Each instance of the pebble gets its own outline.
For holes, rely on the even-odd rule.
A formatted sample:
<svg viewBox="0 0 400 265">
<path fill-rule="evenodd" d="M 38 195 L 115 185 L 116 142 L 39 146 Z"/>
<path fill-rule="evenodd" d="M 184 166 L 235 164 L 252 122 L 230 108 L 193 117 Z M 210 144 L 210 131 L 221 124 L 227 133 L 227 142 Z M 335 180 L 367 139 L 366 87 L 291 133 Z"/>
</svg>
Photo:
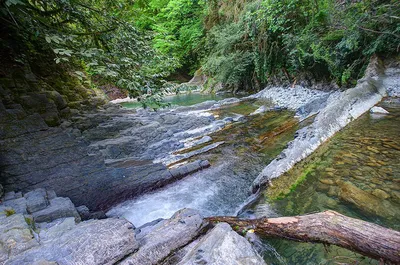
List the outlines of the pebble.
<svg viewBox="0 0 400 265">
<path fill-rule="evenodd" d="M 390 195 L 384 191 L 380 189 L 376 189 L 371 193 L 375 196 L 382 199 L 386 199 L 390 197 Z"/>
</svg>

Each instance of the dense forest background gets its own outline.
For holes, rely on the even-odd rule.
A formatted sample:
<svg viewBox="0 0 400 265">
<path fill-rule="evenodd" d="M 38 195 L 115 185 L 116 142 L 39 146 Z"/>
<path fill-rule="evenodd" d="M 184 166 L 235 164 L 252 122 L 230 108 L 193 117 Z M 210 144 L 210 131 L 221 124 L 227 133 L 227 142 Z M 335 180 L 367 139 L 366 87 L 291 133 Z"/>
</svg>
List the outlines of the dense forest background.
<svg viewBox="0 0 400 265">
<path fill-rule="evenodd" d="M 74 75 L 84 83 L 111 83 L 129 91 L 131 96 L 144 99 L 168 86 L 167 80 L 182 79 L 189 76 L 203 74 L 208 77 L 205 87 L 212 88 L 218 84 L 227 89 L 259 90 L 270 84 L 295 84 L 300 82 L 327 81 L 344 88 L 352 85 L 362 76 L 370 56 L 377 53 L 386 56 L 400 53 L 400 2 L 396 0 L 364 0 L 258 0 L 252 1 L 236 0 L 17 0 L 7 0 L 1 2 L 0 13 L 1 24 L 0 35 L 1 58 L 5 72 L 9 65 L 28 64 L 33 68 L 45 61 Z"/>
</svg>

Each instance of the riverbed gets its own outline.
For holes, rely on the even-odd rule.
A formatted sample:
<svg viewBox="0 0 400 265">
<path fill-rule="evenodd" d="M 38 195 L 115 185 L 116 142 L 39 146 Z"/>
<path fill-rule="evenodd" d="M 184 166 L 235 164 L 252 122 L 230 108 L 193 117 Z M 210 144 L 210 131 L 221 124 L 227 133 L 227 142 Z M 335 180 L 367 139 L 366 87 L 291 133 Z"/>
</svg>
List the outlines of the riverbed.
<svg viewBox="0 0 400 265">
<path fill-rule="evenodd" d="M 234 215 L 249 195 L 251 183 L 260 170 L 283 150 L 288 142 L 292 139 L 299 126 L 298 120 L 293 117 L 294 113 L 286 110 L 278 111 L 271 111 L 255 115 L 250 115 L 262 105 L 269 105 L 265 102 L 251 100 L 227 105 L 211 111 L 215 118 L 243 117 L 239 121 L 235 122 L 218 131 L 208 135 L 213 139 L 205 144 L 218 143 L 224 143 L 209 151 L 192 157 L 184 162 L 188 163 L 199 159 L 210 161 L 211 167 L 191 175 L 180 181 L 171 184 L 157 191 L 123 203 L 115 207 L 108 212 L 108 216 L 123 216 L 137 226 L 159 218 L 169 218 L 173 213 L 182 208 L 193 208 L 199 210 L 204 216 L 219 215 Z M 205 145 L 201 145 L 181 151 L 176 154 L 184 154 L 198 150 Z"/>
<path fill-rule="evenodd" d="M 331 209 L 347 215 L 383 225 L 398 230 L 400 208 L 399 193 L 399 177 L 400 107 L 399 101 L 388 99 L 379 104 L 389 111 L 388 115 L 366 113 L 317 149 L 310 157 L 299 163 L 291 170 L 272 182 L 274 186 L 267 189 L 259 201 L 244 212 L 243 216 L 250 217 L 295 215 Z M 154 192 L 124 202 L 112 208 L 106 215 L 111 216 L 124 216 L 137 227 L 159 218 L 169 218 L 173 213 L 182 208 L 193 208 L 199 210 L 204 216 L 221 215 L 235 215 L 243 206 L 250 193 L 250 186 L 261 170 L 284 150 L 289 142 L 293 140 L 298 129 L 312 122 L 313 116 L 300 123 L 294 112 L 280 109 L 273 109 L 271 103 L 252 99 L 228 104 L 209 111 L 217 119 L 235 117 L 241 117 L 222 129 L 209 134 L 213 143 L 221 143 L 217 147 L 189 158 L 183 163 L 188 163 L 198 159 L 210 161 L 211 167 L 193 174 Z M 336 264 L 336 262 L 359 262 L 359 264 L 373 264 L 371 260 L 337 247 L 326 249 L 321 245 L 298 243 L 281 240 L 262 240 L 259 245 L 268 264 Z M 177 154 L 184 154 L 198 150 L 205 145 L 180 150 Z M 192 101 L 197 103 L 207 100 L 206 96 Z M 269 111 L 257 113 L 261 106 Z"/>
<path fill-rule="evenodd" d="M 273 181 L 271 187 L 265 191 L 263 197 L 245 213 L 252 214 L 256 217 L 267 216 L 272 211 L 280 216 L 290 216 L 322 211 L 330 209 L 346 215 L 382 225 L 396 230 L 400 229 L 400 122 L 400 101 L 396 99 L 386 99 L 378 105 L 389 111 L 389 115 L 366 113 L 350 124 L 321 146 L 311 155 L 288 172 Z M 281 255 L 279 259 L 270 252 L 265 252 L 265 259 L 272 264 L 336 264 L 340 263 L 378 264 L 378 262 L 338 247 L 326 247 L 320 244 L 297 243 L 284 240 L 265 240 L 264 243 L 272 246 Z"/>
</svg>

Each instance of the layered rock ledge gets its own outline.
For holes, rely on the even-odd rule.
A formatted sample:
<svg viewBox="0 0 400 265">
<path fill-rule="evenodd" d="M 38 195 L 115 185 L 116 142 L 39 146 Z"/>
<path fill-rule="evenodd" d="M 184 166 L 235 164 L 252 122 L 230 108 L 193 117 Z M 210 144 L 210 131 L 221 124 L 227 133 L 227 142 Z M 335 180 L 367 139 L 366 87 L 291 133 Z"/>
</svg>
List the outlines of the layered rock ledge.
<svg viewBox="0 0 400 265">
<path fill-rule="evenodd" d="M 233 231 L 228 224 L 221 223 L 211 230 L 208 224 L 197 211 L 189 209 L 180 210 L 169 219 L 159 219 L 138 228 L 123 218 L 92 219 L 85 221 L 80 221 L 88 216 L 84 206 L 79 206 L 81 217 L 78 213 L 77 209 L 68 198 L 57 197 L 54 192 L 42 189 L 37 189 L 25 194 L 12 192 L 6 193 L 0 206 L 0 263 L 8 265 L 37 264 L 57 264 L 61 265 L 78 264 L 90 265 L 95 264 L 198 264 L 201 255 L 201 264 L 237 264 L 245 262 L 245 264 L 264 264 L 264 262 L 247 240 Z"/>
<path fill-rule="evenodd" d="M 212 101 L 192 107 L 185 107 L 154 112 L 143 110 L 134 110 L 122 109 L 119 105 L 109 104 L 95 111 L 78 114 L 63 122 L 60 127 L 49 127 L 40 115 L 36 114 L 15 119 L 8 114 L 8 110 L 0 103 L 1 125 L 3 129 L 0 134 L 0 182 L 7 191 L 27 191 L 37 188 L 45 188 L 55 190 L 60 196 L 67 196 L 78 205 L 84 204 L 91 209 L 105 209 L 114 204 L 158 188 L 210 166 L 208 161 L 188 159 L 200 153 L 208 151 L 216 145 L 209 137 L 204 140 L 203 136 L 223 128 L 236 119 L 215 119 L 208 109 L 217 108 L 222 104 L 237 102 L 236 98 L 218 103 Z M 184 155 L 174 153 L 208 142 L 210 144 Z"/>
</svg>

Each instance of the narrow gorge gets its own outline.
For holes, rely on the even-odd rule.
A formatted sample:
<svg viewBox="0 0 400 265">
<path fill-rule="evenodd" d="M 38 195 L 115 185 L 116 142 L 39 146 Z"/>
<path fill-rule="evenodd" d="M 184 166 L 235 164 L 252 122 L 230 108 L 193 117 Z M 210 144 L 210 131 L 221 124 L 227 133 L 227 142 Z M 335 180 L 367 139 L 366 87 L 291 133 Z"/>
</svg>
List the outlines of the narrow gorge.
<svg viewBox="0 0 400 265">
<path fill-rule="evenodd" d="M 99 264 L 162 265 L 353 264 L 396 264 L 400 263 L 400 45 L 399 29 L 400 5 L 395 1 L 274 1 L 185 1 L 181 0 L 109 1 L 56 0 L 44 1 L 7 0 L 0 4 L 0 84 L 0 264 L 11 265 L 95 265 Z"/>
</svg>

